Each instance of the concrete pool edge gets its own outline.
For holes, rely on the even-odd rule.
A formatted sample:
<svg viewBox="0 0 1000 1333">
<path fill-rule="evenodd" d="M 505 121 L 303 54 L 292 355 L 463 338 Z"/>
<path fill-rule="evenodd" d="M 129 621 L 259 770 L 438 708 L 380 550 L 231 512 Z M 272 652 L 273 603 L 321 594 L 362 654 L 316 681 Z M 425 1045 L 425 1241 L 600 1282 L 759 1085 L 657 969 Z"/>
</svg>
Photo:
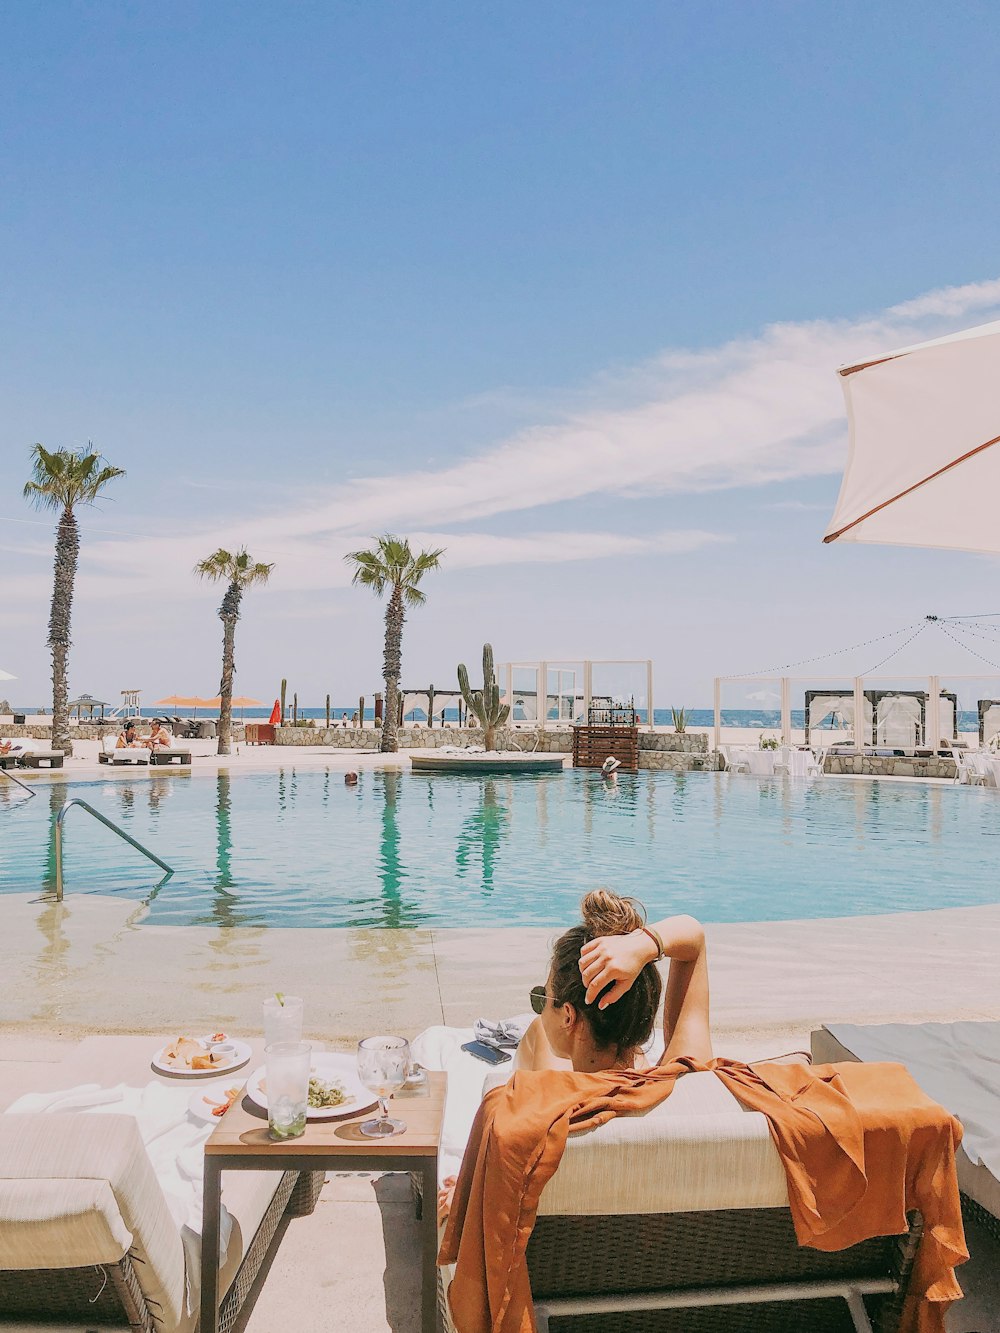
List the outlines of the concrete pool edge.
<svg viewBox="0 0 1000 1333">
<path fill-rule="evenodd" d="M 349 1045 L 370 1030 L 396 1030 L 408 1036 L 433 1023 L 468 1025 L 476 1018 L 525 1012 L 529 987 L 543 979 L 553 928 L 440 927 L 397 930 L 338 928 L 174 927 L 136 928 L 134 903 L 90 896 L 56 904 L 29 894 L 3 895 L 5 931 L 0 947 L 0 967 L 7 982 L 0 998 L 0 1036 L 19 1034 L 38 1040 L 84 1036 L 94 1032 L 160 1032 L 223 1024 L 237 1031 L 258 1029 L 260 1000 L 277 988 L 305 995 L 310 1036 Z M 814 1026 L 826 1021 L 863 1022 L 1000 1019 L 1000 976 L 994 962 L 1000 945 L 1000 904 L 856 917 L 708 925 L 714 1027 L 723 1054 L 741 1054 L 740 1046 L 772 1035 L 801 1044 Z"/>
</svg>

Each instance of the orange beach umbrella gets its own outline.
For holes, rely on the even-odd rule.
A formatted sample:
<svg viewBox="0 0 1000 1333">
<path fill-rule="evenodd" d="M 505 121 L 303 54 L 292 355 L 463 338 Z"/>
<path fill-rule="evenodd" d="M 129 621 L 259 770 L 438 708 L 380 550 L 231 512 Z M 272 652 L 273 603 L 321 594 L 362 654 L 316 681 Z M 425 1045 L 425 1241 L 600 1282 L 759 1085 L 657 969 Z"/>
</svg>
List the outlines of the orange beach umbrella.
<svg viewBox="0 0 1000 1333">
<path fill-rule="evenodd" d="M 254 707 L 263 706 L 262 701 L 252 698 L 244 696 L 237 696 L 232 699 L 231 704 L 233 708 L 240 708 L 242 716 L 242 710 L 248 707 Z M 203 701 L 205 705 L 214 708 L 221 708 L 221 696 L 217 696 L 211 700 Z"/>
</svg>

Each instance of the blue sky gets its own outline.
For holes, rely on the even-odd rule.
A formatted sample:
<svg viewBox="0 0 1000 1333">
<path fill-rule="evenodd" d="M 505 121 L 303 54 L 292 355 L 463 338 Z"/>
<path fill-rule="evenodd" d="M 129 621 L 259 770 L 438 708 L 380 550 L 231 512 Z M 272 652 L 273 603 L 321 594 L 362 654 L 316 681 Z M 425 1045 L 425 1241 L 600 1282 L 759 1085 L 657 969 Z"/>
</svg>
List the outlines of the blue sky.
<svg viewBox="0 0 1000 1333">
<path fill-rule="evenodd" d="M 499 658 L 653 656 L 661 702 L 708 703 L 713 675 L 789 660 L 936 612 L 990 610 L 996 565 L 977 556 L 819 545 L 836 493 L 846 439 L 834 369 L 843 360 L 998 317 L 997 21 L 987 4 L 382 4 L 319 5 L 63 4 L 9 6 L 0 18 L 0 331 L 0 665 L 20 677 L 10 691 L 27 704 L 46 699 L 51 537 L 20 498 L 30 444 L 77 445 L 91 438 L 129 476 L 85 523 L 70 684 L 109 697 L 137 682 L 151 699 L 169 691 L 214 693 L 218 675 L 217 596 L 190 579 L 192 562 L 224 540 L 277 563 L 273 586 L 250 600 L 240 634 L 238 689 L 269 699 L 284 674 L 304 699 L 351 698 L 378 687 L 380 608 L 346 583 L 341 554 L 387 527 L 448 547 L 445 566 L 407 630 L 405 677 L 442 684 L 491 637 Z M 920 655 L 913 669 L 958 669 Z"/>
</svg>

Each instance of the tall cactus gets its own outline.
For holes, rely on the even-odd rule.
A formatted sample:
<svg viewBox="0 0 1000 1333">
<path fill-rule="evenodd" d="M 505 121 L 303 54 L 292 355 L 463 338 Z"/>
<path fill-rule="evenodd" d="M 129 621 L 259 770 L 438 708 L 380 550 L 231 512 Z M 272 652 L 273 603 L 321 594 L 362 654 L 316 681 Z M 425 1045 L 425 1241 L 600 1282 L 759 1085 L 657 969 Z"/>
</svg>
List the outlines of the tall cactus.
<svg viewBox="0 0 1000 1333">
<path fill-rule="evenodd" d="M 505 724 L 510 714 L 510 705 L 500 703 L 500 689 L 495 677 L 492 645 L 485 643 L 483 650 L 483 689 L 471 690 L 467 668 L 463 663 L 458 666 L 458 681 L 467 709 L 474 714 L 485 733 L 485 746 L 488 751 L 496 749 L 496 730 Z"/>
</svg>

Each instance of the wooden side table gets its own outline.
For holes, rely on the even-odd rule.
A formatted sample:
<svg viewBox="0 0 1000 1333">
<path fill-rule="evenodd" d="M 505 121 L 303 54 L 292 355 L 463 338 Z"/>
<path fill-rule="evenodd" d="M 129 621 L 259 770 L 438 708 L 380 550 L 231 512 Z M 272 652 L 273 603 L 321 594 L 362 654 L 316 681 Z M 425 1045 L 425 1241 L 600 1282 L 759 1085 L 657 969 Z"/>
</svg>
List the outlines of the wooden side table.
<svg viewBox="0 0 1000 1333">
<path fill-rule="evenodd" d="M 392 1098 L 391 1113 L 406 1123 L 406 1131 L 385 1139 L 372 1139 L 361 1134 L 358 1125 L 376 1113 L 372 1112 L 347 1120 L 308 1123 L 305 1135 L 280 1143 L 269 1139 L 266 1119 L 244 1096 L 233 1105 L 205 1145 L 203 1224 L 201 1252 L 201 1309 L 199 1333 L 219 1333 L 219 1244 L 222 1172 L 236 1170 L 379 1172 L 412 1172 L 420 1175 L 424 1202 L 421 1217 L 422 1333 L 437 1333 L 437 1189 L 438 1153 L 448 1076 L 440 1072 L 426 1072 L 424 1083 L 398 1091 Z"/>
</svg>

